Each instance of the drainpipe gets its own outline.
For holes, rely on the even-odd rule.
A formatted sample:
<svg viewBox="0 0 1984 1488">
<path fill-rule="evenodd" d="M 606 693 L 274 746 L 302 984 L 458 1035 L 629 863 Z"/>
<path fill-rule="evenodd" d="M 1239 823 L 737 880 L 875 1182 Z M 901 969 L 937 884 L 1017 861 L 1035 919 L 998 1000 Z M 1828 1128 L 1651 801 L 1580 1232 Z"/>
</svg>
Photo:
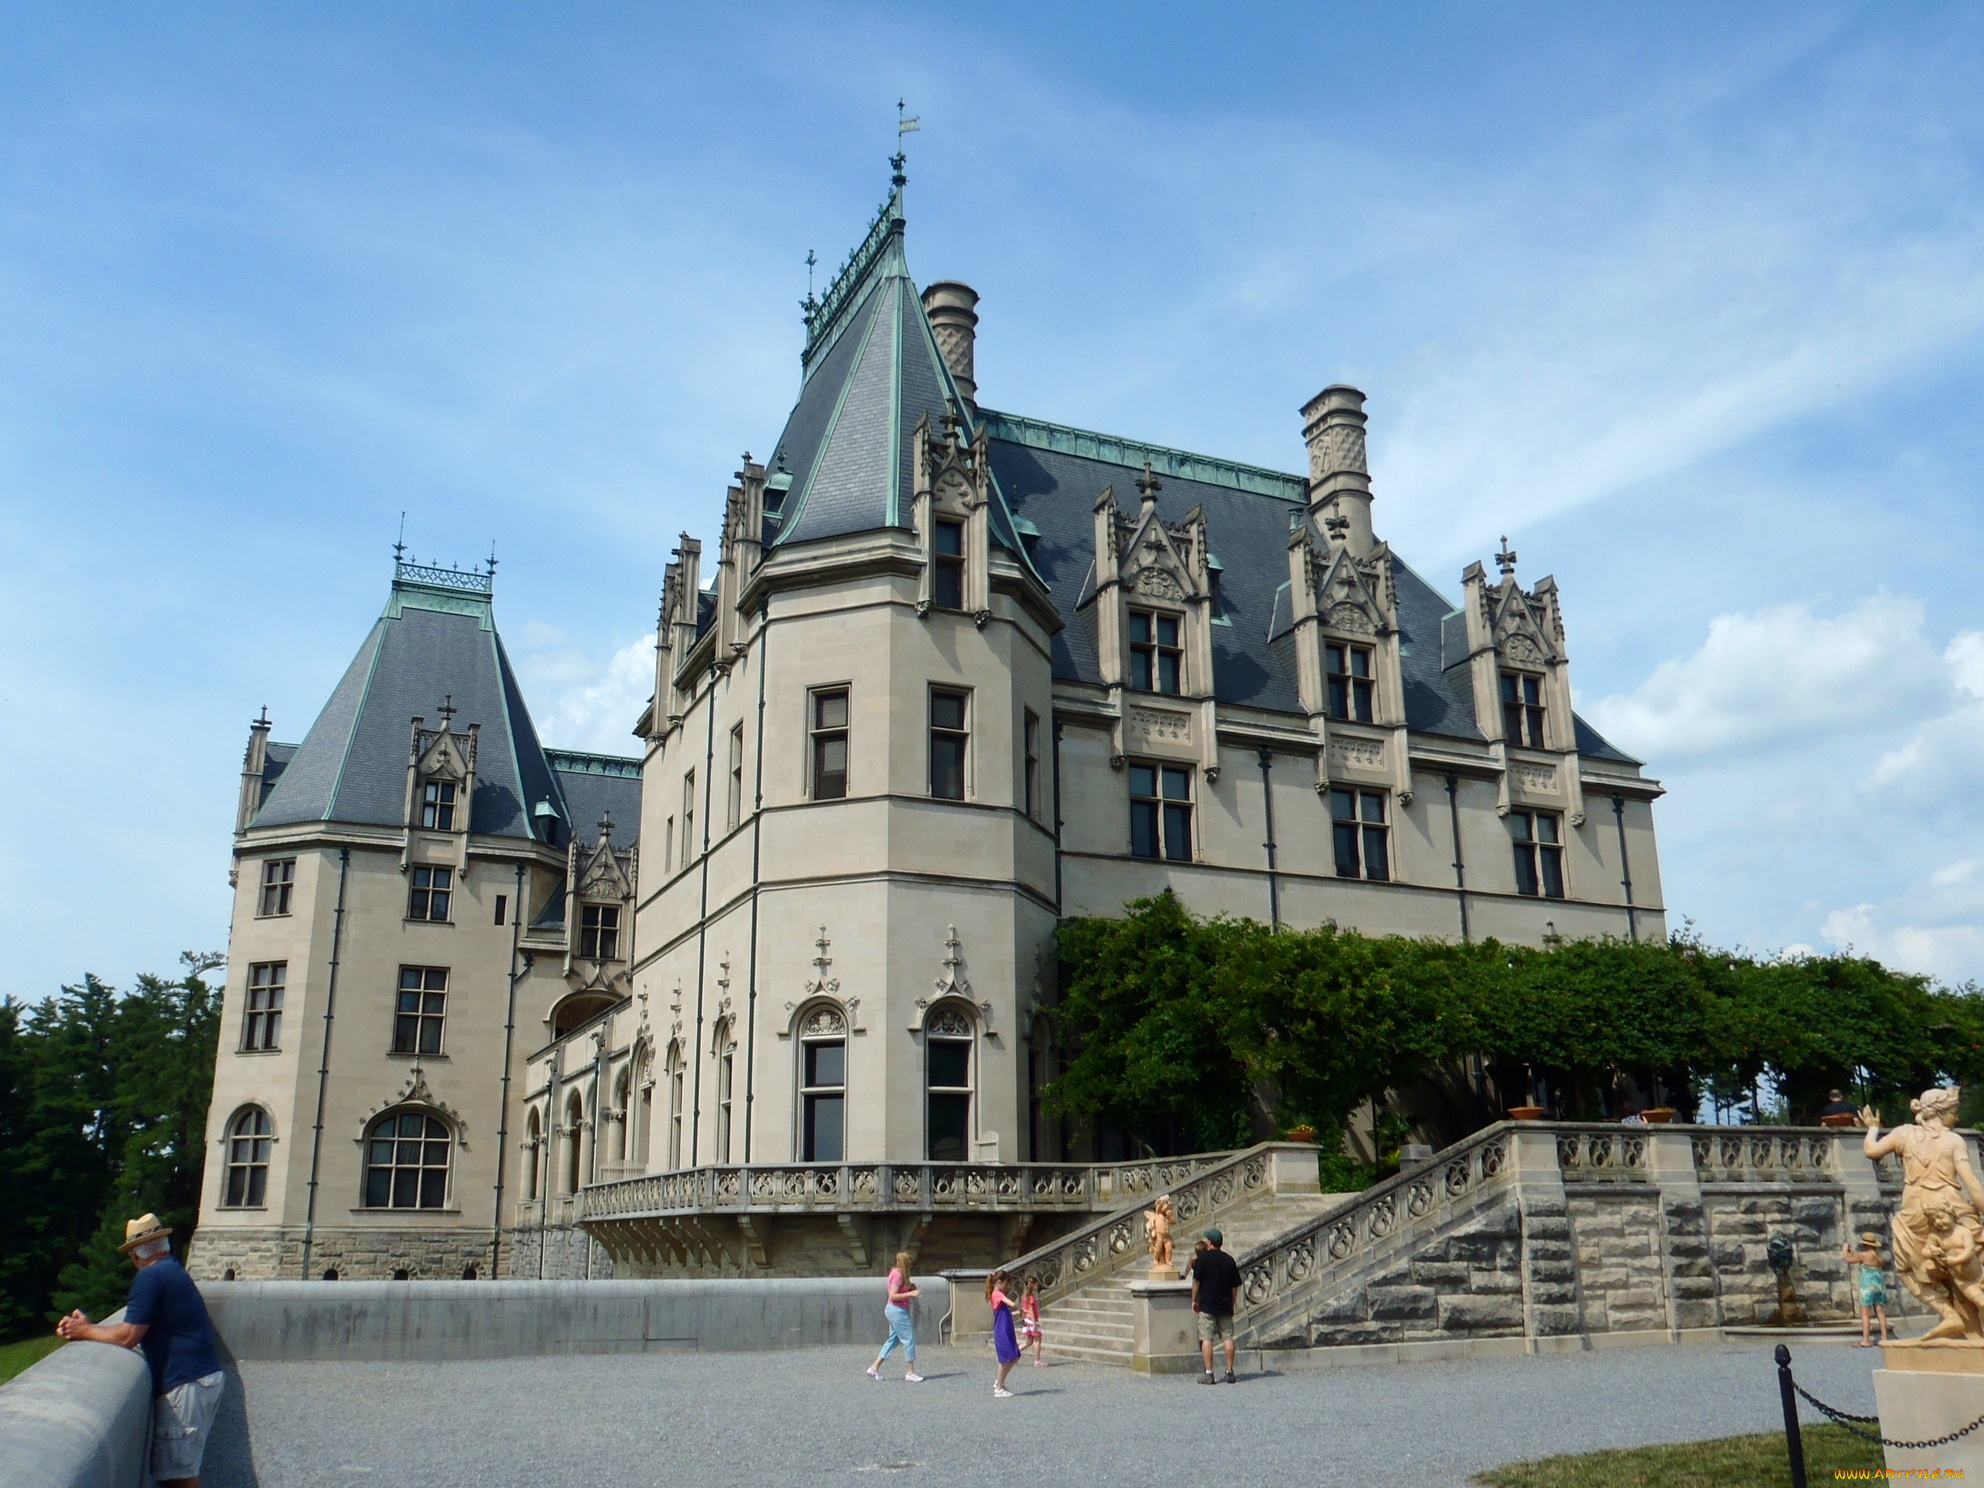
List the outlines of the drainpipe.
<svg viewBox="0 0 1984 1488">
<path fill-rule="evenodd" d="M 1629 935 L 1632 942 L 1637 943 L 1637 930 L 1626 831 L 1623 818 L 1623 796 L 1614 793 L 1612 801 L 1617 829 L 1622 869 L 1622 886 L 1628 915 Z"/>
<path fill-rule="evenodd" d="M 512 901 L 512 925 L 513 933 L 508 986 L 499 1127 L 496 1148 L 497 1163 L 492 1222 L 492 1248 L 490 1276 L 493 1281 L 500 1277 L 500 1232 L 507 1160 L 508 1115 L 515 1020 L 516 991 L 520 975 L 519 968 L 520 933 L 524 898 L 524 865 L 520 860 L 515 866 L 515 895 Z"/>
<path fill-rule="evenodd" d="M 743 1163 L 751 1163 L 755 1060 L 755 1012 L 759 909 L 765 702 L 769 631 L 769 596 L 762 601 L 758 642 L 758 686 L 754 782 L 750 927 L 747 982 L 746 1081 Z"/>
<path fill-rule="evenodd" d="M 1279 929 L 1277 855 L 1272 804 L 1272 786 L 1271 781 L 1272 751 L 1264 746 L 1258 753 L 1258 760 L 1263 780 L 1266 838 L 1264 845 L 1267 855 L 1272 929 Z"/>
<path fill-rule="evenodd" d="M 1063 891 L 1062 877 L 1063 825 L 1061 810 L 1061 747 L 1064 731 L 1064 723 L 1057 715 L 1053 721 L 1053 806 L 1055 821 L 1055 902 L 1058 916 L 1062 909 Z"/>
<path fill-rule="evenodd" d="M 712 661 L 707 698 L 707 727 L 700 900 L 698 936 L 697 1008 L 694 1050 L 695 1054 L 690 1168 L 697 1166 L 700 1111 L 700 1079 L 702 1064 L 702 1039 L 704 1019 L 704 984 L 707 932 L 709 851 L 711 831 L 709 815 L 713 799 L 713 764 L 715 709 L 715 691 L 718 673 Z"/>
<path fill-rule="evenodd" d="M 301 1279 L 308 1280 L 314 1236 L 314 1217 L 318 1186 L 322 1138 L 337 977 L 340 961 L 341 936 L 349 861 L 349 848 L 341 848 L 338 892 L 334 914 L 334 931 L 329 970 L 310 1169 L 307 1189 L 306 1222 L 301 1268 Z"/>
<path fill-rule="evenodd" d="M 1458 781 L 1456 773 L 1450 772 L 1445 775 L 1445 787 L 1449 802 L 1454 852 L 1453 865 L 1456 877 L 1456 890 L 1463 944 L 1471 944 L 1465 886 L 1464 865 L 1457 800 Z"/>
</svg>

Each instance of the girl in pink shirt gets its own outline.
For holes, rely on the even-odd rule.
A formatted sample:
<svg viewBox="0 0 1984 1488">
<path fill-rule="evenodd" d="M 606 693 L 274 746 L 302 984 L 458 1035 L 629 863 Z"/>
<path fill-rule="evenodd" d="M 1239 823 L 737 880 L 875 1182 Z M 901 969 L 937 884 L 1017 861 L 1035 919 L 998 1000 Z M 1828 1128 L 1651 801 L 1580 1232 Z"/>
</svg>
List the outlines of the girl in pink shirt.
<svg viewBox="0 0 1984 1488">
<path fill-rule="evenodd" d="M 876 1359 L 866 1372 L 872 1378 L 879 1380 L 881 1365 L 899 1344 L 904 1348 L 906 1361 L 905 1382 L 922 1382 L 922 1378 L 915 1370 L 916 1339 L 909 1305 L 921 1294 L 910 1277 L 912 1259 L 908 1252 L 898 1252 L 888 1278 L 885 1314 L 889 1327 L 889 1335 Z"/>
<path fill-rule="evenodd" d="M 987 1277 L 986 1294 L 992 1310 L 994 1344 L 999 1366 L 993 1394 L 997 1398 L 1008 1398 L 1013 1393 L 1006 1388 L 1006 1381 L 1021 1352 L 1014 1328 L 1012 1300 L 1005 1288 L 1011 1284 L 1008 1274 L 1002 1270 L 996 1270 Z"/>
<path fill-rule="evenodd" d="M 1019 1309 L 1020 1339 L 1022 1350 L 1030 1343 L 1034 1351 L 1034 1367 L 1044 1367 L 1043 1341 L 1038 1294 L 1038 1277 L 1030 1274 L 1026 1279 Z"/>
</svg>

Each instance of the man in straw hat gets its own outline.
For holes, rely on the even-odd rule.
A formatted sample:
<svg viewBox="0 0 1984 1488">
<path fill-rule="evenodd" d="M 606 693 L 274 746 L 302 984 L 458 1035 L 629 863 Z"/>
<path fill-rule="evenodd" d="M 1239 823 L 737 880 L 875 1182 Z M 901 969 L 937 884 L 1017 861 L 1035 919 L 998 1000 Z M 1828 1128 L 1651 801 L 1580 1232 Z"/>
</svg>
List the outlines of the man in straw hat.
<svg viewBox="0 0 1984 1488">
<path fill-rule="evenodd" d="M 150 1368 L 154 1398 L 152 1471 L 162 1488 L 199 1488 L 200 1463 L 225 1382 L 205 1307 L 197 1287 L 170 1254 L 169 1230 L 153 1213 L 127 1222 L 125 1243 L 120 1247 L 137 1268 L 122 1323 L 93 1324 L 78 1310 L 57 1323 L 60 1337 L 142 1349 Z"/>
</svg>

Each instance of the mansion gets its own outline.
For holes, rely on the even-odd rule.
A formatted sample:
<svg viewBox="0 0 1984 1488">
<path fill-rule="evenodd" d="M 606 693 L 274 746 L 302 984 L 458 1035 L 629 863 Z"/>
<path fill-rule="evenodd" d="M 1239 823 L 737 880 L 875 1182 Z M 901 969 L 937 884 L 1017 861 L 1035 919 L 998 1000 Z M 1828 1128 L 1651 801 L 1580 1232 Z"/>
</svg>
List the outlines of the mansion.
<svg viewBox="0 0 1984 1488">
<path fill-rule="evenodd" d="M 1110 1134 L 1062 1129 L 1040 1099 L 1055 1070 L 1056 923 L 1171 889 L 1196 913 L 1454 939 L 1665 938 L 1652 805 L 1661 788 L 1573 712 L 1565 624 L 1554 579 L 1523 586 L 1508 548 L 1460 574 L 1456 604 L 1377 537 L 1362 392 L 1331 385 L 1301 408 L 1306 474 L 1266 469 L 993 410 L 973 380 L 978 295 L 964 284 L 910 279 L 899 171 L 894 191 L 822 299 L 808 299 L 799 398 L 766 458 L 743 457 L 711 552 L 686 534 L 665 569 L 652 700 L 632 725 L 638 757 L 565 752 L 540 743 L 494 622 L 492 573 L 397 564 L 385 609 L 301 745 L 252 725 L 237 814 L 234 919 L 195 1275 L 256 1277 L 823 1273 L 862 1270 L 901 1247 L 932 1265 L 986 1265 L 1020 1244 L 1032 1212 L 949 1213 L 958 1193 L 1048 1190 L 1061 1168 L 1119 1158 Z"/>
</svg>

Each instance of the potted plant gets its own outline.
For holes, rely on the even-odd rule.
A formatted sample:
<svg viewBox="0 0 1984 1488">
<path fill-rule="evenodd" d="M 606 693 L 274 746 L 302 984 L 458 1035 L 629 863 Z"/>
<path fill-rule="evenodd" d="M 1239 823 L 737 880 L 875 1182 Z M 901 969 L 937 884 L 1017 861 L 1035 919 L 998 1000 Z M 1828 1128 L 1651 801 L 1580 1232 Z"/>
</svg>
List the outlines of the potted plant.
<svg viewBox="0 0 1984 1488">
<path fill-rule="evenodd" d="M 1311 1125 L 1304 1123 L 1290 1128 L 1285 1135 L 1284 1140 L 1296 1143 L 1313 1143 L 1317 1137 L 1316 1129 Z"/>
</svg>

